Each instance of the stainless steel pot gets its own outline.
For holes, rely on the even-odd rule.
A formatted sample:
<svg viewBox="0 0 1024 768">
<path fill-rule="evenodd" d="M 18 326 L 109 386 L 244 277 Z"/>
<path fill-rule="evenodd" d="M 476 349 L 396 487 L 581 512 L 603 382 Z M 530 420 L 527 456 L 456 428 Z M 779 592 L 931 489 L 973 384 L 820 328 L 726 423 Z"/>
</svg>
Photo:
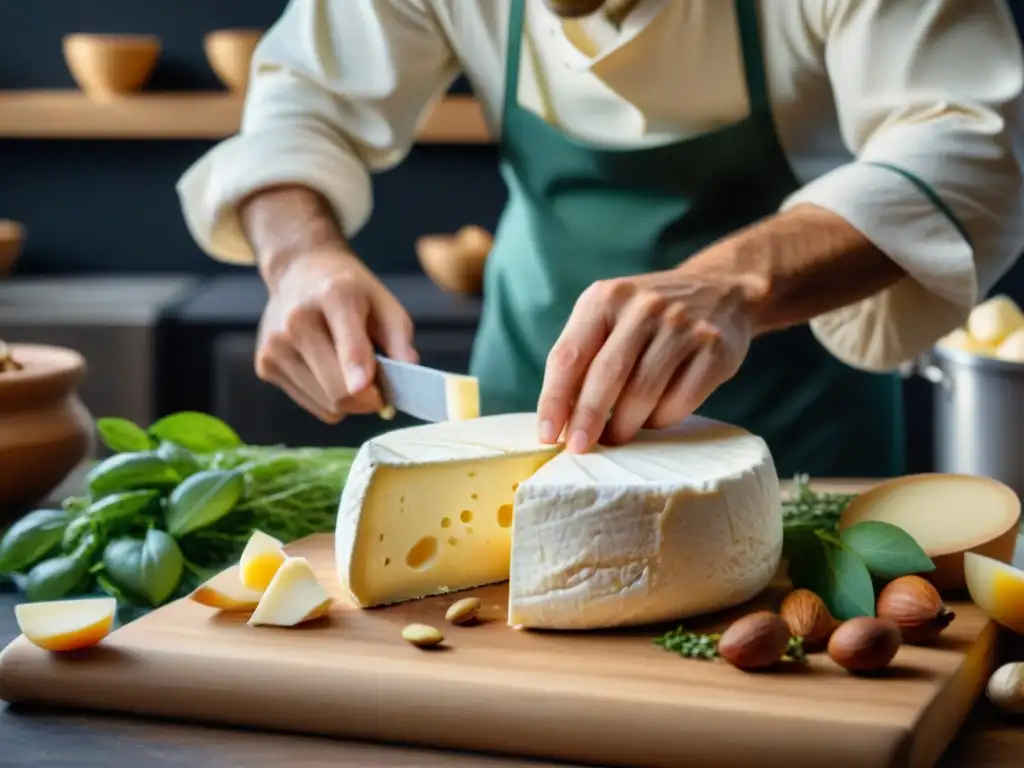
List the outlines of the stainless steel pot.
<svg viewBox="0 0 1024 768">
<path fill-rule="evenodd" d="M 930 354 L 918 361 L 915 372 L 934 384 L 934 459 L 936 471 L 987 476 L 1003 482 L 1024 498 L 1024 364 L 1009 362 L 936 346 Z"/>
</svg>

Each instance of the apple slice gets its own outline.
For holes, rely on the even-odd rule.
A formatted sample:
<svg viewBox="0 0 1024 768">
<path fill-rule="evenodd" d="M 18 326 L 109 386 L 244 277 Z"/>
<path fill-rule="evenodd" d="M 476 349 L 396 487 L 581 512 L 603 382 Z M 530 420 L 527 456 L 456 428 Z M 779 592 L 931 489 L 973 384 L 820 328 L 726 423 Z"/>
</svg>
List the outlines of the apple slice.
<svg viewBox="0 0 1024 768">
<path fill-rule="evenodd" d="M 195 589 L 188 597 L 193 601 L 203 605 L 225 611 L 240 611 L 253 610 L 257 605 L 263 592 L 245 587 L 240 580 L 240 565 L 236 564 L 217 574 Z"/>
<path fill-rule="evenodd" d="M 249 620 L 249 625 L 267 625 L 289 627 L 319 618 L 326 614 L 333 600 L 319 581 L 306 559 L 302 557 L 291 557 L 286 560 L 277 571 Z"/>
<path fill-rule="evenodd" d="M 971 598 L 991 619 L 1017 634 L 1024 635 L 1024 571 L 998 560 L 971 552 L 964 554 L 964 565 L 966 584 Z"/>
<path fill-rule="evenodd" d="M 282 542 L 256 529 L 252 534 L 242 552 L 239 564 L 239 571 L 240 583 L 247 588 L 261 592 L 265 590 L 286 558 Z"/>
<path fill-rule="evenodd" d="M 891 523 L 909 533 L 932 559 L 935 565 L 935 571 L 920 574 L 942 591 L 965 589 L 963 553 L 973 551 L 1006 563 L 1011 561 L 1016 547 L 1017 527 L 1021 514 L 1021 503 L 1014 491 L 1004 484 L 990 478 L 959 474 L 931 473 L 907 476 L 885 481 L 855 498 L 842 514 L 839 524 L 840 531 L 858 522 L 873 520 Z"/>
<path fill-rule="evenodd" d="M 115 599 L 106 597 L 27 603 L 15 605 L 16 620 L 20 630 L 30 642 L 45 650 L 58 652 L 76 650 L 96 645 L 110 633 L 116 614 L 117 604 Z"/>
</svg>

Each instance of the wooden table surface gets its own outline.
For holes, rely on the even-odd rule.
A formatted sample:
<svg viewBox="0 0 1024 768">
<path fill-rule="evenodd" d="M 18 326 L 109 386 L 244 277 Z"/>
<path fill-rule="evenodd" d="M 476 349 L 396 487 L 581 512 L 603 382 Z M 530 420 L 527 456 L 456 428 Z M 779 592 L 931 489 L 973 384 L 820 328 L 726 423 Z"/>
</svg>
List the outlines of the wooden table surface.
<svg viewBox="0 0 1024 768">
<path fill-rule="evenodd" d="M 142 765 L 152 768 L 280 768 L 283 764 L 295 768 L 441 768 L 529 768 L 566 766 L 554 763 L 281 734 L 206 727 L 198 725 L 9 705 L 0 701 L 0 768 L 103 768 Z M 1024 716 L 1004 716 L 997 712 L 983 698 L 939 764 L 940 768 L 1020 768 L 1024 763 Z M 18 635 L 13 608 L 20 598 L 0 585 L 0 649 Z M 1024 639 L 1002 632 L 1000 655 L 1001 661 L 1024 660 Z M 1017 546 L 1016 566 L 1024 567 L 1024 535 Z"/>
<path fill-rule="evenodd" d="M 0 767 L 86 768 L 145 764 L 151 768 L 178 766 L 213 768 L 277 768 L 283 764 L 297 768 L 374 766 L 400 768 L 508 768 L 555 765 L 542 762 L 331 740 L 320 738 L 244 731 L 7 705 L 0 703 Z M 1017 768 L 1024 763 L 1024 716 L 1016 719 L 999 715 L 983 700 L 940 764 L 941 768 Z M 13 612 L 18 596 L 0 593 L 0 644 L 5 645 L 18 634 Z M 1001 654 L 1002 659 L 1024 659 L 1024 640 L 1003 635 Z"/>
</svg>

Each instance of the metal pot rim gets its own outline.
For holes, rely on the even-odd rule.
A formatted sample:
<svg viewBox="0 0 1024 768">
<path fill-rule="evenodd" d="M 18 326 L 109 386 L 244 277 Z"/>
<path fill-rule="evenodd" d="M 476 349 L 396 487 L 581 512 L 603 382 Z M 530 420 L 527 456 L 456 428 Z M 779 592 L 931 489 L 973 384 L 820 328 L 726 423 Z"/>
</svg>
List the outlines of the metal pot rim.
<svg viewBox="0 0 1024 768">
<path fill-rule="evenodd" d="M 937 344 L 932 349 L 932 354 L 940 360 L 951 363 L 962 368 L 1024 376 L 1024 364 L 975 354 L 963 350 L 947 348 Z"/>
</svg>

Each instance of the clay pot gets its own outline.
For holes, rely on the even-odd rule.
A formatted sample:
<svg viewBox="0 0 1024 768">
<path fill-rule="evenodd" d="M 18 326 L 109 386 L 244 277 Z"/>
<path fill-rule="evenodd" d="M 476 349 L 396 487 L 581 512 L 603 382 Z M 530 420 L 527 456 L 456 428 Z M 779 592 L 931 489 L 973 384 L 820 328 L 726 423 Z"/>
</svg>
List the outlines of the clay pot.
<svg viewBox="0 0 1024 768">
<path fill-rule="evenodd" d="M 24 227 L 15 221 L 7 220 L 0 220 L 0 279 L 7 276 L 20 256 L 25 236 Z"/>
<path fill-rule="evenodd" d="M 487 231 L 477 226 L 466 226 L 452 236 L 432 235 L 419 238 L 416 243 L 417 258 L 426 275 L 442 289 L 454 293 L 476 295 L 482 293 L 485 264 L 493 244 L 493 238 Z"/>
<path fill-rule="evenodd" d="M 73 78 L 80 88 L 93 100 L 106 101 L 140 90 L 149 79 L 162 51 L 162 44 L 158 37 L 151 35 L 120 35 L 72 34 L 64 37 L 62 42 L 65 60 Z"/>
<path fill-rule="evenodd" d="M 11 513 L 24 512 L 43 500 L 90 454 L 93 447 L 93 425 L 89 413 L 77 395 L 77 387 L 87 371 L 84 358 L 73 350 L 44 345 L 13 344 L 9 348 L 10 357 L 23 367 L 19 370 L 0 372 L 0 510 Z"/>
<path fill-rule="evenodd" d="M 232 91 L 245 91 L 249 81 L 251 62 L 256 48 L 265 31 L 257 29 L 228 29 L 213 31 L 204 37 L 204 50 L 208 63 L 221 81 Z"/>
</svg>

